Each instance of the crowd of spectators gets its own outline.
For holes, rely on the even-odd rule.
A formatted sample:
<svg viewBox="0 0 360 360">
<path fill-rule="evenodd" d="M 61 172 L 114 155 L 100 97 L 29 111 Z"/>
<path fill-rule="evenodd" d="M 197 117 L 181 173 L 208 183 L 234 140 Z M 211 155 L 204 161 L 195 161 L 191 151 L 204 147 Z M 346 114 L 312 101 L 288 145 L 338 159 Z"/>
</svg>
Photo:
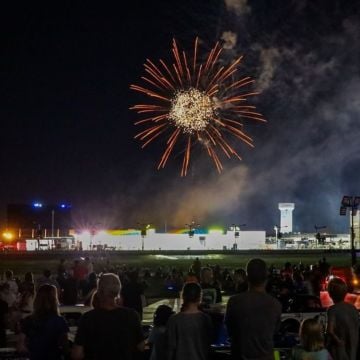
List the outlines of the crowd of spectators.
<svg viewBox="0 0 360 360">
<path fill-rule="evenodd" d="M 258 259 L 250 260 L 246 268 L 230 269 L 203 264 L 197 257 L 187 272 L 176 268 L 130 268 L 126 266 L 112 266 L 108 263 L 101 273 L 95 273 L 93 264 L 88 257 L 68 265 L 65 260 L 61 260 L 54 275 L 48 270 L 44 270 L 42 276 L 35 281 L 32 273 L 26 273 L 23 281 L 14 278 L 12 271 L 6 271 L 0 289 L 0 347 L 6 347 L 5 327 L 9 326 L 18 336 L 18 350 L 28 355 L 30 359 L 61 359 L 65 357 L 75 359 L 136 359 L 148 348 L 151 360 L 206 360 L 211 358 L 211 345 L 216 342 L 218 322 L 225 324 L 230 343 L 233 359 L 274 359 L 274 336 L 279 329 L 281 314 L 287 311 L 293 302 L 296 295 L 308 295 L 308 307 L 318 307 L 319 303 L 310 299 L 317 299 L 326 285 L 334 305 L 327 310 L 328 318 L 326 329 L 317 318 L 304 320 L 299 332 L 300 343 L 293 348 L 291 358 L 297 360 L 356 359 L 359 339 L 359 314 L 353 305 L 343 302 L 348 288 L 343 279 L 335 278 L 326 283 L 331 268 L 324 257 L 318 264 L 311 266 L 286 263 L 281 270 Z M 154 314 L 154 325 L 149 336 L 145 340 L 141 325 L 143 308 L 146 303 L 144 295 L 148 282 L 155 280 L 162 285 L 169 294 L 181 294 L 183 304 L 177 314 L 169 306 L 161 305 Z M 65 320 L 59 315 L 59 305 L 74 305 L 80 302 L 92 307 L 81 317 L 71 352 L 68 345 L 67 336 L 69 329 Z M 224 294 L 231 296 L 227 302 L 225 314 L 214 314 L 211 310 L 213 305 L 222 303 Z"/>
</svg>

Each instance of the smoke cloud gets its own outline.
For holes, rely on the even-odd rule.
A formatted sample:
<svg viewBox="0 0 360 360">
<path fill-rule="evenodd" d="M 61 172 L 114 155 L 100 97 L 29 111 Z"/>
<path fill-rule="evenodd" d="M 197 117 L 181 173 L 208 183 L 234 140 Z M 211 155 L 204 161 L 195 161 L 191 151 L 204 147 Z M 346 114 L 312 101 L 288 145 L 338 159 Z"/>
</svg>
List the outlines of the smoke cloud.
<svg viewBox="0 0 360 360">
<path fill-rule="evenodd" d="M 223 46 L 224 49 L 229 50 L 233 49 L 236 45 L 237 39 L 237 34 L 233 32 L 229 31 L 224 31 L 220 39 L 224 41 Z"/>
<path fill-rule="evenodd" d="M 233 12 L 237 15 L 239 16 L 244 15 L 251 13 L 251 8 L 248 4 L 248 1 L 246 0 L 225 0 L 225 3 L 228 10 Z"/>
</svg>

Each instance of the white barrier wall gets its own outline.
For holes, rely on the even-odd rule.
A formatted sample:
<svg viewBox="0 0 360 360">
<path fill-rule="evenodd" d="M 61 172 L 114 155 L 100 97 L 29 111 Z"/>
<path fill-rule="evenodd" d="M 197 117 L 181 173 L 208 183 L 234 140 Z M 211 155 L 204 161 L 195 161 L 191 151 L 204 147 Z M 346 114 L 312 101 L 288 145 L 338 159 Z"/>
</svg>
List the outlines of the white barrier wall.
<svg viewBox="0 0 360 360">
<path fill-rule="evenodd" d="M 215 231 L 208 234 L 196 234 L 191 238 L 186 234 L 157 233 L 153 230 L 148 230 L 147 234 L 144 238 L 140 234 L 130 235 L 113 235 L 109 232 L 101 232 L 91 237 L 89 234 L 77 235 L 76 240 L 81 243 L 84 250 L 90 249 L 92 245 L 100 245 L 114 248 L 117 250 L 148 250 L 215 250 L 232 249 L 235 243 L 238 249 L 260 249 L 265 247 L 265 231 L 239 231 L 239 238 L 235 238 L 235 231 L 229 231 L 225 234 Z"/>
</svg>

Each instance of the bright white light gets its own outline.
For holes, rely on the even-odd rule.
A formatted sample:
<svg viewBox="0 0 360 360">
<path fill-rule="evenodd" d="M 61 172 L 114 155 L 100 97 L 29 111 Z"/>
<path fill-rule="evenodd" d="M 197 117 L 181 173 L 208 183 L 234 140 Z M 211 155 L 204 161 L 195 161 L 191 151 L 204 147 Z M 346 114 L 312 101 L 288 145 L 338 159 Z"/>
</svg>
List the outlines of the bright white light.
<svg viewBox="0 0 360 360">
<path fill-rule="evenodd" d="M 200 131 L 205 130 L 209 122 L 215 115 L 214 105 L 212 99 L 207 94 L 197 89 L 191 88 L 187 90 L 179 91 L 172 100 L 172 105 L 168 116 L 174 121 L 176 126 L 180 128 L 187 133 L 192 133 L 195 131 Z"/>
<path fill-rule="evenodd" d="M 107 234 L 108 233 L 104 230 L 99 230 L 101 231 L 98 231 L 96 235 L 100 237 L 106 236 Z"/>
<path fill-rule="evenodd" d="M 209 234 L 214 235 L 221 235 L 223 234 L 223 230 L 215 229 L 211 229 L 213 230 L 209 230 Z"/>
</svg>

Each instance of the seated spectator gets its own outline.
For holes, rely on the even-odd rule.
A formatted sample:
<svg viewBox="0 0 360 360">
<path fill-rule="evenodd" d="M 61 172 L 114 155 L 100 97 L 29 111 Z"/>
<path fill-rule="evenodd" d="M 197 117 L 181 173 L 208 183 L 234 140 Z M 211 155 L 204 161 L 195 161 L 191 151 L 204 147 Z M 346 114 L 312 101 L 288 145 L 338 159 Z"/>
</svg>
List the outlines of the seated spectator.
<svg viewBox="0 0 360 360">
<path fill-rule="evenodd" d="M 154 326 L 150 334 L 148 339 L 148 343 L 151 347 L 151 353 L 150 360 L 161 360 L 166 359 L 166 345 L 167 347 L 166 338 L 166 326 L 171 315 L 175 314 L 170 307 L 166 305 L 160 305 L 156 310 L 154 314 L 154 319 L 153 324 Z"/>
<path fill-rule="evenodd" d="M 216 293 L 216 298 L 215 302 L 217 303 L 221 303 L 222 299 L 221 290 L 220 284 L 213 279 L 213 272 L 211 268 L 207 267 L 206 267 L 201 270 L 201 280 L 200 285 L 203 290 L 206 289 L 215 289 Z"/>
<path fill-rule="evenodd" d="M 321 324 L 315 319 L 305 319 L 302 323 L 299 334 L 301 345 L 293 349 L 291 360 L 330 360 L 331 358 L 329 352 L 325 349 L 324 342 L 323 329 Z"/>
<path fill-rule="evenodd" d="M 328 348 L 334 359 L 343 359 L 356 360 L 357 351 L 359 339 L 359 314 L 354 305 L 347 303 L 344 301 L 347 290 L 347 285 L 341 278 L 333 278 L 328 285 L 328 291 L 330 296 L 334 303 L 334 305 L 329 308 L 327 313 L 328 317 L 327 333 L 329 337 L 329 344 Z"/>
<path fill-rule="evenodd" d="M 16 297 L 18 293 L 18 285 L 15 279 L 12 271 L 11 270 L 7 270 L 6 272 L 5 270 L 5 283 L 9 285 L 9 289 Z"/>
<path fill-rule="evenodd" d="M 47 269 L 46 268 L 43 272 L 43 276 L 38 279 L 36 285 L 36 290 L 38 290 L 41 286 L 45 284 L 52 285 L 56 287 L 58 294 L 60 291 L 60 287 L 58 283 L 51 275 L 51 271 Z"/>
<path fill-rule="evenodd" d="M 225 321 L 231 342 L 231 351 L 234 359 L 249 359 L 274 360 L 274 349 L 273 338 L 280 324 L 281 308 L 281 304 L 264 290 L 267 278 L 267 267 L 265 262 L 260 259 L 251 259 L 247 265 L 247 272 L 249 287 L 249 291 L 233 296 L 229 299 L 226 310 Z"/>
<path fill-rule="evenodd" d="M 134 310 L 117 306 L 121 288 L 121 284 L 117 275 L 108 273 L 101 276 L 98 285 L 98 290 L 94 296 L 94 309 L 84 314 L 80 320 L 72 352 L 72 357 L 74 360 L 85 359 L 123 359 L 125 360 L 132 359 L 135 352 L 144 350 L 144 344 L 142 331 L 139 317 Z"/>
<path fill-rule="evenodd" d="M 211 320 L 209 316 L 198 309 L 201 301 L 201 287 L 196 283 L 186 283 L 183 288 L 182 293 L 183 304 L 181 312 L 170 317 L 168 324 L 167 334 L 168 344 L 168 355 L 167 359 L 172 360 L 205 360 L 209 358 L 209 352 L 213 334 L 213 330 Z"/>
<path fill-rule="evenodd" d="M 44 284 L 38 289 L 34 302 L 34 312 L 29 316 L 22 320 L 20 326 L 20 333 L 18 339 L 18 351 L 28 353 L 30 358 L 38 360 L 52 359 L 57 360 L 63 359 L 63 356 L 67 349 L 68 341 L 67 334 L 69 330 L 65 319 L 59 315 L 57 292 L 56 286 L 48 284 Z"/>
<path fill-rule="evenodd" d="M 10 290 L 10 284 L 6 282 L 1 285 L 0 286 L 0 299 L 1 299 L 7 303 L 9 308 L 11 308 L 15 306 L 17 298 L 13 291 Z"/>
</svg>

